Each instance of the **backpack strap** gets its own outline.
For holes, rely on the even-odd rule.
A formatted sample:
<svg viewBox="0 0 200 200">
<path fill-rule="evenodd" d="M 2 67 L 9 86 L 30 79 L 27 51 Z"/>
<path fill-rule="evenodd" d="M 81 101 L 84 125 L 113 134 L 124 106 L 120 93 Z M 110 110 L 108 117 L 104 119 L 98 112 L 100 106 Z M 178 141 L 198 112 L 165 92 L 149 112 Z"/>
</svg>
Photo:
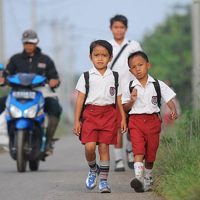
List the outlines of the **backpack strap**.
<svg viewBox="0 0 200 200">
<path fill-rule="evenodd" d="M 110 69 L 112 70 L 115 64 L 122 53 L 128 45 L 130 42 L 130 41 L 129 39 L 128 43 L 125 44 L 121 49 L 114 59 L 111 65 Z"/>
<path fill-rule="evenodd" d="M 114 78 L 115 82 L 115 108 L 117 104 L 117 96 L 118 92 L 119 80 L 118 81 L 119 77 L 118 72 L 112 71 L 113 73 Z"/>
<path fill-rule="evenodd" d="M 157 79 L 153 79 L 156 81 L 154 82 L 153 83 L 153 84 L 157 94 L 157 100 L 158 106 L 160 109 L 161 105 L 161 92 L 160 85 Z M 133 82 L 133 81 L 134 80 L 130 81 L 129 86 L 129 88 L 130 94 L 134 88 L 135 87 L 131 87 L 131 86 Z"/>
<path fill-rule="evenodd" d="M 153 79 L 156 81 L 154 82 L 153 82 L 155 90 L 156 90 L 157 96 L 157 100 L 158 106 L 160 109 L 161 105 L 161 92 L 160 85 L 157 79 Z"/>
<path fill-rule="evenodd" d="M 84 100 L 81 112 L 80 118 L 82 118 L 82 115 L 85 108 L 85 103 L 88 96 L 89 90 L 89 71 L 85 71 L 87 72 L 84 72 L 85 86 L 86 91 Z"/>
</svg>

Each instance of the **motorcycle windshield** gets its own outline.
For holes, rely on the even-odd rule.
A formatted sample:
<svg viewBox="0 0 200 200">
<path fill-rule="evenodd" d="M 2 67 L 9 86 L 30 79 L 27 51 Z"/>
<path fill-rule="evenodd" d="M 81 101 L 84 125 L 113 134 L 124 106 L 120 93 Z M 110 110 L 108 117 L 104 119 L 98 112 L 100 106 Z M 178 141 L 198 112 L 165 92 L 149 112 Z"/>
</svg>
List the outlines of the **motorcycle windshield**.
<svg viewBox="0 0 200 200">
<path fill-rule="evenodd" d="M 7 77 L 8 82 L 11 84 L 12 84 L 20 86 L 29 87 L 27 86 L 32 86 L 32 87 L 44 84 L 46 80 L 46 78 L 40 75 L 33 74 L 21 73 L 17 73 L 19 74 L 12 75 Z"/>
</svg>

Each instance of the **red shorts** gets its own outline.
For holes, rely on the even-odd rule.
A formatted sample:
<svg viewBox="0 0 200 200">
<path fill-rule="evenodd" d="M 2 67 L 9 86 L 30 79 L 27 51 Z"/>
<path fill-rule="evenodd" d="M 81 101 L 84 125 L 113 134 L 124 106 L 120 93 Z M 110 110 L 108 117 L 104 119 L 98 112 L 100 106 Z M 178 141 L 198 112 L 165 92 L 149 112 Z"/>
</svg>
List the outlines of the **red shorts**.
<svg viewBox="0 0 200 200">
<path fill-rule="evenodd" d="M 82 143 L 84 144 L 89 142 L 93 142 L 109 144 L 116 144 L 117 140 L 117 119 L 116 110 L 113 105 L 100 106 L 92 105 L 87 105 L 83 113 L 83 121 L 82 125 L 81 136 L 80 138 Z"/>
<path fill-rule="evenodd" d="M 161 128 L 161 121 L 158 115 L 156 114 L 132 114 L 134 115 L 130 115 L 129 122 L 128 126 L 130 131 L 130 136 L 133 147 L 134 155 L 144 155 L 145 157 L 145 161 L 148 162 L 154 162 L 156 157 L 156 153 L 159 145 L 160 134 Z"/>
<path fill-rule="evenodd" d="M 117 109 L 117 128 L 120 129 L 121 129 L 121 121 L 122 119 L 121 114 L 118 107 L 117 107 L 116 111 Z"/>
</svg>

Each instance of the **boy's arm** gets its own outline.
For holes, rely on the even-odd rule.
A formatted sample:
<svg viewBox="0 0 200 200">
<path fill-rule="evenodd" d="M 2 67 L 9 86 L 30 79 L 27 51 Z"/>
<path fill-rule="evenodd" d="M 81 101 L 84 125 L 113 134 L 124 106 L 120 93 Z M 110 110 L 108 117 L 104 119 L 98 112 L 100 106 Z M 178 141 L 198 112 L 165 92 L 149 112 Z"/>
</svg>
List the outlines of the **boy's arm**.
<svg viewBox="0 0 200 200">
<path fill-rule="evenodd" d="M 78 90 L 78 94 L 77 96 L 75 108 L 74 119 L 74 129 L 73 127 L 74 134 L 78 135 L 79 137 L 81 129 L 81 124 L 80 120 L 81 114 L 82 109 L 85 97 L 85 94 L 79 91 Z"/>
<path fill-rule="evenodd" d="M 127 128 L 126 119 L 126 115 L 123 108 L 121 99 L 121 95 L 120 94 L 117 98 L 117 105 L 119 109 L 122 119 L 121 124 L 121 131 L 122 133 L 126 132 Z"/>
<path fill-rule="evenodd" d="M 177 115 L 178 117 L 175 105 L 173 101 L 171 100 L 167 102 L 167 106 L 169 107 L 170 111 L 170 117 L 172 120 L 177 119 Z"/>
<path fill-rule="evenodd" d="M 128 113 L 131 109 L 135 102 L 137 98 L 137 90 L 134 88 L 131 93 L 131 98 L 130 99 L 127 103 L 123 104 L 123 107 L 126 113 L 127 112 Z"/>
</svg>

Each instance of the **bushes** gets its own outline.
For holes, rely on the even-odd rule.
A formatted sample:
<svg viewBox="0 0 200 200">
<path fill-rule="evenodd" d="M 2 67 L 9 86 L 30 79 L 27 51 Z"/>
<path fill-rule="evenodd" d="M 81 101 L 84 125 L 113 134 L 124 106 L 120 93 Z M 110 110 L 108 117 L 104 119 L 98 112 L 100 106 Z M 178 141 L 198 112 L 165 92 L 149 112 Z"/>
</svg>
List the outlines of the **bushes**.
<svg viewBox="0 0 200 200">
<path fill-rule="evenodd" d="M 164 133 L 162 134 L 159 152 L 158 151 L 157 159 L 154 170 L 156 178 L 155 186 L 155 190 L 164 197 L 168 200 L 200 200 L 200 191 L 199 187 L 200 183 L 200 113 L 192 113 L 186 112 L 182 117 L 175 125 L 174 129 L 169 129 Z"/>
</svg>

